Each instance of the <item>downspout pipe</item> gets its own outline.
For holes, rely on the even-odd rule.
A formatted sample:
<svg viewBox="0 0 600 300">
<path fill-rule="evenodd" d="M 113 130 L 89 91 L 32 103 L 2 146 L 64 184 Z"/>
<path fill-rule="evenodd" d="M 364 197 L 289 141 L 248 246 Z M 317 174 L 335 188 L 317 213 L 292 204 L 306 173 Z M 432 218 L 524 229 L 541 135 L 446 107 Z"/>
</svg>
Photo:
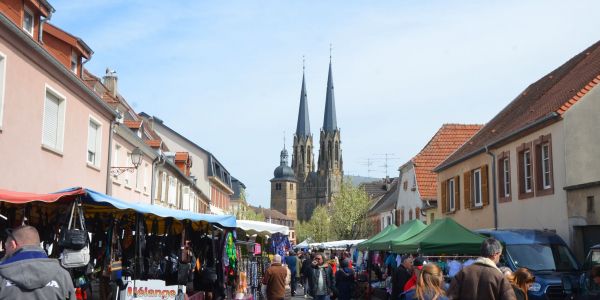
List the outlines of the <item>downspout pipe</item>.
<svg viewBox="0 0 600 300">
<path fill-rule="evenodd" d="M 497 230 L 498 228 L 498 218 L 497 197 L 497 193 L 496 180 L 497 182 L 496 173 L 496 155 L 492 152 L 489 151 L 489 147 L 487 144 L 485 147 L 485 152 L 492 157 L 492 173 L 493 199 L 493 203 L 494 225 L 494 229 Z"/>
<path fill-rule="evenodd" d="M 38 29 L 38 41 L 40 44 L 44 44 L 43 39 L 43 26 L 48 20 L 49 22 L 50 17 L 46 18 L 45 17 L 41 17 L 40 23 Z"/>
<path fill-rule="evenodd" d="M 107 195 L 112 195 L 112 184 L 111 173 L 112 151 L 112 147 L 114 131 L 115 131 L 117 123 L 115 120 L 112 120 L 111 123 L 109 130 L 109 136 L 108 151 L 107 158 L 108 156 L 107 165 L 106 189 L 105 191 Z"/>
</svg>

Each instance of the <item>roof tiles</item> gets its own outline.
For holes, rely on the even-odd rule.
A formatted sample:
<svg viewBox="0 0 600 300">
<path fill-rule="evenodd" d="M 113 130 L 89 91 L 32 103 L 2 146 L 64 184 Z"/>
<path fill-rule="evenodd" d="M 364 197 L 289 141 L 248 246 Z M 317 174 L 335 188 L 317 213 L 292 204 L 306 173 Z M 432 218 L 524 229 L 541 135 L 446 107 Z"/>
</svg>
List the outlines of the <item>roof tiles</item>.
<svg viewBox="0 0 600 300">
<path fill-rule="evenodd" d="M 437 177 L 433 170 L 437 166 L 445 159 L 459 148 L 483 127 L 483 125 L 449 124 L 444 124 L 421 151 L 412 159 L 416 176 L 416 180 L 420 196 L 422 200 L 433 200 L 437 199 Z"/>
</svg>

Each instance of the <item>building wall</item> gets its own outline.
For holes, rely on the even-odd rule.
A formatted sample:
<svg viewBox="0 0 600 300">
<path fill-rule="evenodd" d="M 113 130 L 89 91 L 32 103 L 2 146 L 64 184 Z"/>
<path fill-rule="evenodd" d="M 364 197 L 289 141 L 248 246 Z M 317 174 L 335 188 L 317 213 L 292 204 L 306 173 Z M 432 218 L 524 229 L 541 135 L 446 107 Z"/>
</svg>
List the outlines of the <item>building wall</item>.
<svg viewBox="0 0 600 300">
<path fill-rule="evenodd" d="M 580 259 L 585 255 L 592 244 L 600 243 L 600 236 L 596 233 L 600 232 L 600 147 L 600 135 L 597 131 L 600 126 L 600 89 L 596 86 L 583 97 L 563 115 L 564 120 L 565 142 L 566 186 L 579 186 L 578 188 L 567 191 L 567 208 L 571 233 L 573 237 L 573 250 Z"/>
<path fill-rule="evenodd" d="M 555 230 L 568 243 L 570 239 L 568 227 L 567 216 L 566 193 L 563 189 L 565 185 L 564 140 L 563 122 L 558 122 L 537 131 L 499 148 L 494 150 L 497 156 L 502 152 L 510 152 L 511 201 L 498 203 L 499 228 L 522 228 Z M 529 143 L 543 135 L 551 134 L 552 142 L 552 162 L 554 193 L 546 196 L 538 196 L 536 191 L 535 197 L 519 200 L 518 193 L 519 189 L 518 176 L 518 170 L 517 147 L 524 143 Z M 498 185 L 496 190 L 500 191 Z M 538 180 L 537 176 L 534 181 Z"/>
<path fill-rule="evenodd" d="M 400 224 L 403 218 L 404 223 L 409 221 L 409 213 L 412 208 L 413 214 L 413 219 L 417 218 L 415 212 L 417 207 L 420 208 L 422 207 L 422 202 L 418 191 L 418 187 L 415 183 L 415 171 L 413 166 L 410 164 L 401 169 L 399 176 L 398 197 L 396 209 L 400 210 L 399 216 L 403 212 L 404 218 L 401 217 Z M 425 219 L 423 217 L 419 216 L 420 221 Z M 407 182 L 406 189 L 404 184 L 405 180 Z"/>
<path fill-rule="evenodd" d="M 494 220 L 492 200 L 492 191 L 491 184 L 489 184 L 488 194 L 490 201 L 490 205 L 484 206 L 480 208 L 472 209 L 465 209 L 464 204 L 464 193 L 463 189 L 464 173 L 480 167 L 486 164 L 491 166 L 491 155 L 481 154 L 453 166 L 438 173 L 437 194 L 438 206 L 436 218 L 450 217 L 462 225 L 472 230 L 476 229 L 493 228 L 494 224 Z M 456 200 L 460 200 L 460 208 L 456 209 L 453 213 L 446 213 L 441 210 L 443 206 L 441 203 L 442 195 L 441 191 L 443 184 L 441 183 L 456 176 L 459 176 L 459 196 Z M 488 182 L 492 183 L 491 176 L 491 167 L 488 167 Z"/>
<path fill-rule="evenodd" d="M 119 199 L 133 202 L 150 204 L 151 202 L 152 173 L 152 159 L 144 154 L 140 166 L 132 173 L 127 171 L 117 176 L 111 175 L 112 189 L 112 196 Z M 114 134 L 112 158 L 111 166 L 116 167 L 129 167 L 133 166 L 127 154 L 132 152 L 135 147 L 118 134 Z M 137 188 L 136 185 L 136 178 L 137 180 Z"/>
<path fill-rule="evenodd" d="M 111 116 L 87 94 L 58 71 L 42 57 L 27 48 L 28 46 L 7 32 L 6 26 L 0 26 L 0 53 L 5 56 L 6 69 L 5 88 L 3 98 L 3 113 L 0 136 L 0 164 L 4 170 L 28 170 L 24 172 L 0 172 L 0 185 L 6 189 L 35 192 L 50 192 L 74 186 L 86 187 L 102 192 L 106 190 L 107 165 L 110 122 Z M 42 128 L 46 86 L 63 96 L 66 102 L 65 111 L 63 150 L 59 153 L 42 148 Z M 90 166 L 86 163 L 88 127 L 90 116 L 100 122 L 101 130 L 100 160 L 97 168 Z"/>
<path fill-rule="evenodd" d="M 565 184 L 568 186 L 600 181 L 600 146 L 600 135 L 597 131 L 600 127 L 600 88 L 597 86 L 590 91 L 574 105 L 565 112 L 563 124 L 565 133 L 566 180 Z"/>
<path fill-rule="evenodd" d="M 183 139 L 155 122 L 153 128 L 167 146 L 171 152 L 188 152 L 192 159 L 191 175 L 197 177 L 196 186 L 208 196 L 212 198 L 210 185 L 208 177 L 208 173 L 209 163 L 208 154 Z"/>
</svg>

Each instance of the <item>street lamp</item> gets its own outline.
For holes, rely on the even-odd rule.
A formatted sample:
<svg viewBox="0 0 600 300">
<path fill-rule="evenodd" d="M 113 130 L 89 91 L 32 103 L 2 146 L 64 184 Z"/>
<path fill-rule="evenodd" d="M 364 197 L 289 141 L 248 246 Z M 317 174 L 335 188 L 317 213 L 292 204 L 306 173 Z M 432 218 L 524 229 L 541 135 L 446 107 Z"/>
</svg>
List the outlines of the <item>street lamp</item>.
<svg viewBox="0 0 600 300">
<path fill-rule="evenodd" d="M 138 147 L 137 147 L 132 151 L 130 156 L 133 167 L 111 167 L 110 173 L 114 176 L 118 176 L 126 171 L 132 173 L 138 168 L 141 163 L 143 154 L 142 150 Z"/>
</svg>

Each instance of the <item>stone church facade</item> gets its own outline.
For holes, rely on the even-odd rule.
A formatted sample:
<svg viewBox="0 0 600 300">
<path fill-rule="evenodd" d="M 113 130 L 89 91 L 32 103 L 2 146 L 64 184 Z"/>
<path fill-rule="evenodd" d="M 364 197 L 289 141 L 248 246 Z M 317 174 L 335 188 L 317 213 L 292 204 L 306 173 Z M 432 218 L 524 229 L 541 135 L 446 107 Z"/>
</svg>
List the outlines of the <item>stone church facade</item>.
<svg viewBox="0 0 600 300">
<path fill-rule="evenodd" d="M 343 165 L 340 130 L 337 126 L 334 91 L 332 73 L 332 66 L 330 60 L 327 86 L 323 126 L 320 131 L 320 136 L 318 160 L 315 161 L 313 136 L 310 130 L 310 126 L 305 79 L 303 74 L 297 127 L 293 140 L 291 168 L 287 164 L 287 150 L 283 149 L 281 155 L 280 166 L 275 169 L 274 177 L 271 181 L 271 207 L 299 221 L 309 220 L 315 208 L 320 205 L 328 205 L 331 201 L 333 196 L 340 191 L 343 177 Z"/>
</svg>

